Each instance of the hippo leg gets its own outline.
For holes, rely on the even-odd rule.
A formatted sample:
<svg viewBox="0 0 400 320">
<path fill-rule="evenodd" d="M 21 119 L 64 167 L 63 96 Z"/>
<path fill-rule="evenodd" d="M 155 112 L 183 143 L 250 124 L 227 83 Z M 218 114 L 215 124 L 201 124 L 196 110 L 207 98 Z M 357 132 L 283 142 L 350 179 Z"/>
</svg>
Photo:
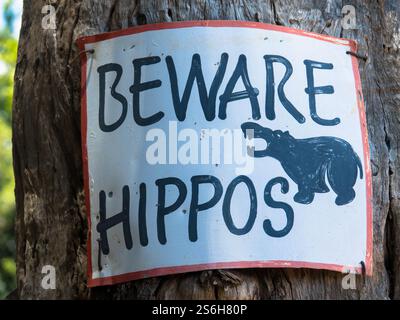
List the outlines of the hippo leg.
<svg viewBox="0 0 400 320">
<path fill-rule="evenodd" d="M 336 205 L 344 205 L 351 202 L 355 197 L 355 192 L 353 188 L 356 181 L 358 172 L 357 165 L 351 157 L 338 157 L 331 159 L 328 169 L 328 180 L 333 190 L 337 195 L 337 197 L 335 201 Z"/>
<path fill-rule="evenodd" d="M 342 194 L 338 194 L 335 201 L 336 205 L 344 205 L 351 202 L 355 197 L 355 193 L 354 189 L 350 188 L 352 189 L 347 190 L 346 192 Z"/>
<path fill-rule="evenodd" d="M 295 194 L 294 199 L 295 202 L 303 204 L 308 204 L 312 202 L 314 198 L 314 192 L 310 191 L 308 187 L 306 187 L 299 185 L 298 188 L 299 189 L 298 193 Z"/>
</svg>

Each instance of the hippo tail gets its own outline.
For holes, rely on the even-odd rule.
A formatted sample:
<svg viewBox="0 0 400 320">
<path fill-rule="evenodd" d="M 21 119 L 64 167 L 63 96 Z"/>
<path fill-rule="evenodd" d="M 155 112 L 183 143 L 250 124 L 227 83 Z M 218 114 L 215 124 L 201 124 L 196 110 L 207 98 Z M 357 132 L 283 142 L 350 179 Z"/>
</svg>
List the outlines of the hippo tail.
<svg viewBox="0 0 400 320">
<path fill-rule="evenodd" d="M 360 179 L 363 179 L 363 170 L 361 161 L 359 157 L 356 153 L 354 153 L 356 162 L 357 164 L 357 166 L 360 172 Z"/>
</svg>

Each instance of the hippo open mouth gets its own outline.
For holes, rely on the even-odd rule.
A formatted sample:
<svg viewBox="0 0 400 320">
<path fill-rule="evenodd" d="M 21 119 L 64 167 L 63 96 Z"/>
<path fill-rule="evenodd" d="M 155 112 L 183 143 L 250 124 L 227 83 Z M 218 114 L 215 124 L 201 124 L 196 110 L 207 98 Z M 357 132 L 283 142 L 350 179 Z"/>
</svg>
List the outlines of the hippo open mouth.
<svg viewBox="0 0 400 320">
<path fill-rule="evenodd" d="M 265 157 L 270 145 L 273 140 L 274 131 L 268 128 L 263 127 L 255 123 L 251 122 L 244 122 L 241 126 L 244 136 L 247 140 L 247 138 L 251 140 L 254 139 L 262 139 L 266 144 L 264 149 L 256 151 L 254 146 L 248 148 L 248 155 L 256 157 Z"/>
</svg>

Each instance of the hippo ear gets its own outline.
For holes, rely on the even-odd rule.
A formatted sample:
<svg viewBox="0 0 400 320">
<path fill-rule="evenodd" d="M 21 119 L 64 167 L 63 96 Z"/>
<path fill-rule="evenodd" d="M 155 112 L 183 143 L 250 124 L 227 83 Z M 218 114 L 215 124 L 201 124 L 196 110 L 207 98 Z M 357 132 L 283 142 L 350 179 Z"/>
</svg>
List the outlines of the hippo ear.
<svg viewBox="0 0 400 320">
<path fill-rule="evenodd" d="M 275 136 L 280 137 L 284 134 L 283 133 L 281 130 L 275 130 L 274 133 Z"/>
</svg>

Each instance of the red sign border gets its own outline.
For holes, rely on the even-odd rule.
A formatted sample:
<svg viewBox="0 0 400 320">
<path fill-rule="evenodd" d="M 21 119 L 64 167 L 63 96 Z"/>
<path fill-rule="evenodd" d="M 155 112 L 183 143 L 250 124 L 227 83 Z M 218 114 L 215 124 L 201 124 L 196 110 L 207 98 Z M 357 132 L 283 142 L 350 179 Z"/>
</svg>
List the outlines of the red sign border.
<svg viewBox="0 0 400 320">
<path fill-rule="evenodd" d="M 92 275 L 91 230 L 90 199 L 87 142 L 87 96 L 86 92 L 87 54 L 81 54 L 81 128 L 82 150 L 86 212 L 88 221 L 87 255 L 88 259 L 88 287 L 110 285 L 150 277 L 214 269 L 239 268 L 301 268 L 322 269 L 343 272 L 350 270 L 360 274 L 365 272 L 367 276 L 372 276 L 373 260 L 373 240 L 372 183 L 367 126 L 362 88 L 357 57 L 351 56 L 356 89 L 358 109 L 362 132 L 365 169 L 367 206 L 367 239 L 365 265 L 365 269 L 361 266 L 356 268 L 342 265 L 296 261 L 282 261 L 278 260 L 260 261 L 247 261 L 211 263 L 192 265 L 165 267 L 100 278 L 93 279 Z M 193 21 L 171 22 L 143 25 L 101 34 L 81 37 L 76 41 L 81 52 L 85 51 L 85 45 L 122 36 L 129 35 L 155 30 L 171 29 L 195 27 L 230 27 L 253 28 L 299 35 L 333 43 L 339 45 L 348 46 L 351 51 L 357 52 L 357 44 L 355 40 L 337 38 L 287 27 L 256 22 L 224 20 L 206 20 L 202 21 Z"/>
</svg>

